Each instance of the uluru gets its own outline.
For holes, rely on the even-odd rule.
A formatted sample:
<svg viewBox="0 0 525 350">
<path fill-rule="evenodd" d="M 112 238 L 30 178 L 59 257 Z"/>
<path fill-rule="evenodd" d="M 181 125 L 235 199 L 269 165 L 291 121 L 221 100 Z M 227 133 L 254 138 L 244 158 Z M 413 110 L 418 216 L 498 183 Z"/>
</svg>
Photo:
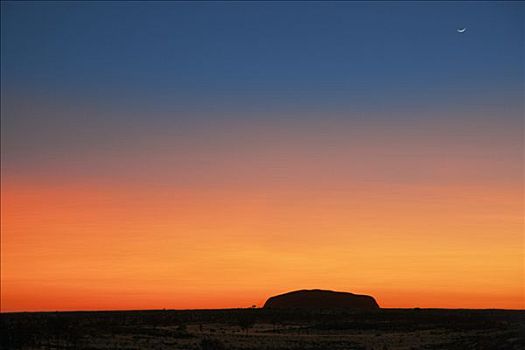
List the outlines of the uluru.
<svg viewBox="0 0 525 350">
<path fill-rule="evenodd" d="M 264 308 L 271 309 L 294 309 L 311 310 L 334 309 L 359 310 L 376 310 L 380 308 L 376 301 L 372 296 L 355 294 L 347 292 L 343 292 L 315 289 L 313 290 L 298 290 L 270 297 L 264 305 Z"/>
</svg>

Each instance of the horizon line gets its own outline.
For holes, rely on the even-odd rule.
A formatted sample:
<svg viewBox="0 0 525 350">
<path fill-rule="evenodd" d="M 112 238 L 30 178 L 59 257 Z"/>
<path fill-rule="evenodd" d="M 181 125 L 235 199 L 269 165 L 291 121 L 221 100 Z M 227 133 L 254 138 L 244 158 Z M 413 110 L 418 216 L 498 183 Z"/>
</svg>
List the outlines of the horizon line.
<svg viewBox="0 0 525 350">
<path fill-rule="evenodd" d="M 261 310 L 266 309 L 262 306 L 258 307 L 241 307 L 219 308 L 204 308 L 182 309 L 173 308 L 153 309 L 100 309 L 56 310 L 11 311 L 4 311 L 0 310 L 0 314 L 9 314 L 32 313 L 77 313 L 100 312 L 131 312 L 176 311 L 217 311 L 240 310 Z M 520 309 L 506 308 L 496 308 L 492 307 L 480 308 L 465 308 L 457 307 L 459 308 L 441 307 L 419 307 L 380 307 L 376 310 L 355 310 L 347 309 L 344 311 L 369 312 L 377 312 L 377 310 L 458 310 L 477 310 L 481 311 L 486 310 L 517 311 L 525 311 L 525 308 Z M 322 309 L 318 310 L 322 312 Z"/>
</svg>

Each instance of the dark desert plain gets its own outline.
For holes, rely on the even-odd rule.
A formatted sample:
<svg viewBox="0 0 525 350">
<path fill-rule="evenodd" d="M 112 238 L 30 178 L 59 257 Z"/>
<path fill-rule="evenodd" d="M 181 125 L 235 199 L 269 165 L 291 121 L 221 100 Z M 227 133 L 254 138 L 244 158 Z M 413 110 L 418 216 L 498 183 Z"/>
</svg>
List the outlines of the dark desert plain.
<svg viewBox="0 0 525 350">
<path fill-rule="evenodd" d="M 516 349 L 525 349 L 525 310 L 426 309 L 383 309 L 372 311 L 319 310 L 273 310 L 261 308 L 240 309 L 111 311 L 19 313 L 2 314 L 2 349 L 120 349 L 241 350 L 278 350 L 292 349 L 296 350 L 407 349 Z"/>
<path fill-rule="evenodd" d="M 1 162 L 0 349 L 115 349 L 246 350 L 525 349 L 524 192 L 525 1 L 7 1 L 1 0 Z"/>
</svg>

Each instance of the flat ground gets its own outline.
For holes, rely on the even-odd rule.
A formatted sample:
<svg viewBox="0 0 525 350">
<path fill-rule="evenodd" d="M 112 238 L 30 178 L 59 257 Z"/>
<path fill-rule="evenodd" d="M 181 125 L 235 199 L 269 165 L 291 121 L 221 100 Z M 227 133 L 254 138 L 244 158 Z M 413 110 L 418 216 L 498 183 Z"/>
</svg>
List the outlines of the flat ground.
<svg viewBox="0 0 525 350">
<path fill-rule="evenodd" d="M 525 311 L 497 310 L 396 309 L 383 309 L 371 312 L 318 311 L 314 312 L 292 311 L 278 311 L 259 309 L 231 309 L 227 310 L 189 310 L 185 311 L 169 310 L 97 312 L 15 313 L 1 314 L 1 349 L 166 349 L 211 350 L 230 349 L 234 350 L 321 349 L 501 349 L 525 349 Z"/>
</svg>

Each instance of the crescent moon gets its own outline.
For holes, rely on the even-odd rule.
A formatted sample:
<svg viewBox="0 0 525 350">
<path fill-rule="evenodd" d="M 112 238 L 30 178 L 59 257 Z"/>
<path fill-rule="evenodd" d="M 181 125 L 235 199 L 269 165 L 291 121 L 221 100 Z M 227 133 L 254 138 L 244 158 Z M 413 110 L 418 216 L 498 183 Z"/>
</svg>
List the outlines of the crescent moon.
<svg viewBox="0 0 525 350">
<path fill-rule="evenodd" d="M 462 29 L 457 29 L 458 34 L 459 33 L 462 33 L 466 31 L 466 28 L 460 28 Z"/>
</svg>

